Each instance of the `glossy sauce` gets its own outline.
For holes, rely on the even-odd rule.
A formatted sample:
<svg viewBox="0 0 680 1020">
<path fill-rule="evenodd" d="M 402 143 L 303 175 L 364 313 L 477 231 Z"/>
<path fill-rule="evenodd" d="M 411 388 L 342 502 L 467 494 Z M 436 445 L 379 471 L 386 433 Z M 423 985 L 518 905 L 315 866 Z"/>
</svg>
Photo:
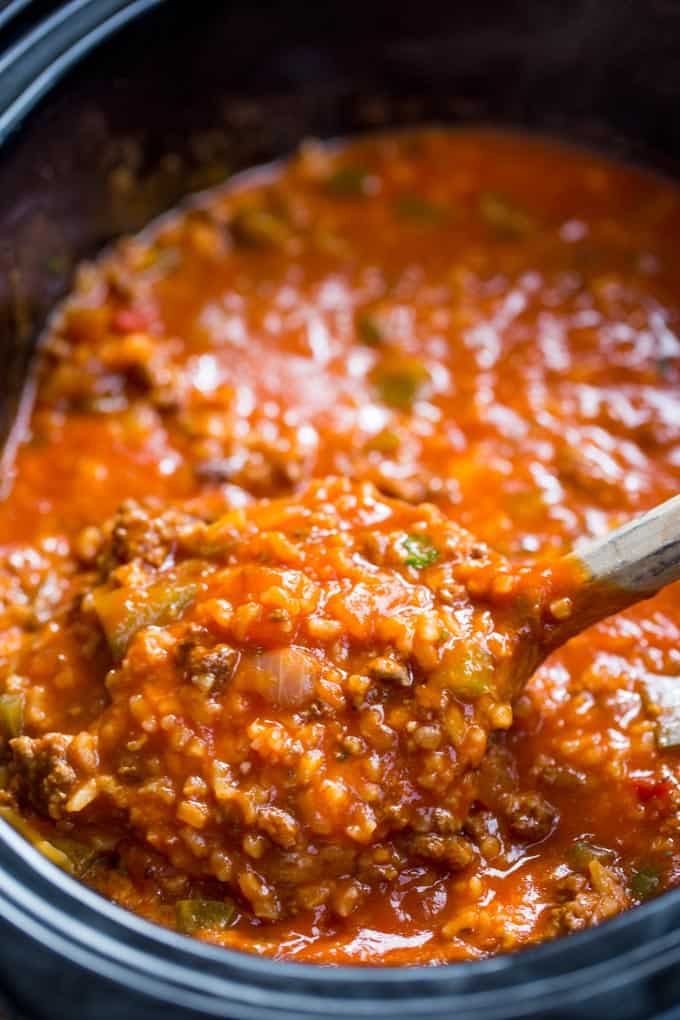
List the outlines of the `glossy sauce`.
<svg viewBox="0 0 680 1020">
<path fill-rule="evenodd" d="M 36 737 L 50 731 L 75 732 L 106 705 L 101 648 L 89 656 L 57 625 L 54 648 L 26 658 L 37 611 L 41 623 L 69 598 L 73 564 L 86 558 L 84 528 L 99 525 L 124 499 L 197 500 L 217 513 L 255 497 L 290 495 L 312 478 L 336 475 L 373 482 L 386 495 L 435 505 L 512 561 L 549 559 L 676 493 L 680 481 L 679 318 L 680 273 L 675 250 L 680 223 L 680 194 L 673 183 L 551 142 L 483 132 L 425 132 L 363 139 L 335 152 L 310 145 L 286 165 L 202 198 L 194 211 L 175 215 L 81 272 L 76 293 L 48 330 L 30 429 L 17 457 L 16 480 L 0 511 L 5 601 L 0 682 L 10 692 L 19 655 L 23 656 L 24 731 Z M 587 632 L 550 658 L 517 701 L 513 728 L 500 736 L 481 769 L 478 803 L 466 833 L 475 847 L 475 861 L 460 872 L 422 861 L 372 892 L 345 918 L 323 905 L 277 921 L 264 921 L 243 908 L 235 927 L 202 935 L 236 948 L 322 963 L 433 963 L 484 956 L 566 933 L 605 918 L 675 884 L 680 873 L 678 751 L 660 740 L 659 683 L 680 675 L 680 602 L 676 588 Z M 171 869 L 132 837 L 112 855 L 96 860 L 83 878 L 106 895 L 160 923 L 175 924 Z M 51 824 L 30 817 L 48 840 Z"/>
</svg>

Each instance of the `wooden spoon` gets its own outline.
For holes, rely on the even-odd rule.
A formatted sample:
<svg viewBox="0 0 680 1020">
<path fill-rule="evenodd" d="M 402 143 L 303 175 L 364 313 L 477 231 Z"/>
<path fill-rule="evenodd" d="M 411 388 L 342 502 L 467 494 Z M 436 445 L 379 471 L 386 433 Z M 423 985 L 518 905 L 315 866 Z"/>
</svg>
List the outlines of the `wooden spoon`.
<svg viewBox="0 0 680 1020">
<path fill-rule="evenodd" d="M 573 552 L 565 559 L 566 563 L 582 570 L 583 581 L 573 595 L 573 609 L 569 619 L 564 622 L 564 630 L 557 629 L 554 638 L 557 644 L 594 623 L 633 604 L 651 597 L 664 587 L 680 579 L 680 494 L 617 529 Z"/>
<path fill-rule="evenodd" d="M 606 535 L 575 550 L 556 563 L 555 577 L 569 578 L 562 600 L 558 597 L 553 604 L 557 610 L 529 628 L 514 658 L 514 684 L 517 691 L 551 651 L 590 626 L 636 603 L 651 597 L 666 586 L 680 579 L 680 494 Z"/>
</svg>

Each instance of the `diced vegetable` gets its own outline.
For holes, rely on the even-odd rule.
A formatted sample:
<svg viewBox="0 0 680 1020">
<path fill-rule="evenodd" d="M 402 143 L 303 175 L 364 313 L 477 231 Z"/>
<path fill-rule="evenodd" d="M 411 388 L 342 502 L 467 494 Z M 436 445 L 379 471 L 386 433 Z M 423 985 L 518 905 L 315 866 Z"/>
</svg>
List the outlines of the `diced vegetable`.
<svg viewBox="0 0 680 1020">
<path fill-rule="evenodd" d="M 10 807 L 0 807 L 0 817 L 13 827 L 39 851 L 53 863 L 69 874 L 75 874 L 73 863 L 67 854 L 51 842 L 45 839 L 37 829 Z"/>
<path fill-rule="evenodd" d="M 69 310 L 66 317 L 65 328 L 66 335 L 76 343 L 92 343 L 103 337 L 109 330 L 111 315 L 109 306 L 104 307 L 75 307 Z"/>
<path fill-rule="evenodd" d="M 368 346 L 378 346 L 383 342 L 384 338 L 383 332 L 377 320 L 373 316 L 363 313 L 357 316 L 356 325 L 358 335 L 361 341 Z"/>
<path fill-rule="evenodd" d="M 70 867 L 71 873 L 78 877 L 82 877 L 87 871 L 98 855 L 97 851 L 93 848 L 83 843 L 64 837 L 51 839 L 51 842 L 58 852 L 65 855 L 70 863 Z"/>
<path fill-rule="evenodd" d="M 369 190 L 370 176 L 365 168 L 357 166 L 345 166 L 339 168 L 327 178 L 326 183 L 327 190 L 334 195 L 349 197 L 358 197 L 368 194 Z"/>
<path fill-rule="evenodd" d="M 655 365 L 657 374 L 659 378 L 666 379 L 670 377 L 673 363 L 670 357 L 662 357 L 657 359 Z"/>
<path fill-rule="evenodd" d="M 237 212 L 230 224 L 231 232 L 236 241 L 242 244 L 257 247 L 263 247 L 280 248 L 290 236 L 290 228 L 281 216 L 265 209 L 257 208 L 243 208 Z"/>
<path fill-rule="evenodd" d="M 376 375 L 376 387 L 383 402 L 392 407 L 405 410 L 410 408 L 413 403 L 422 392 L 430 380 L 430 374 L 422 363 L 416 360 L 411 360 L 396 364 L 392 367 L 380 369 Z"/>
<path fill-rule="evenodd" d="M 512 203 L 506 197 L 494 192 L 487 192 L 482 194 L 480 198 L 479 209 L 480 214 L 485 223 L 492 228 L 501 239 L 516 240 L 525 237 L 533 230 L 534 224 L 530 216 L 522 209 Z"/>
<path fill-rule="evenodd" d="M 198 586 L 194 583 L 160 582 L 145 589 L 120 588 L 111 590 L 101 587 L 94 590 L 92 594 L 94 606 L 104 631 L 114 659 L 118 661 L 123 658 L 132 639 L 137 632 L 146 626 L 169 623 L 178 618 L 194 598 Z"/>
<path fill-rule="evenodd" d="M 447 209 L 417 195 L 404 195 L 398 200 L 396 208 L 397 213 L 401 218 L 424 224 L 434 224 L 443 222 L 447 217 Z"/>
<path fill-rule="evenodd" d="M 630 883 L 630 892 L 637 898 L 641 900 L 645 900 L 651 897 L 658 891 L 660 884 L 660 876 L 658 870 L 652 866 L 647 866 L 638 869 L 632 877 Z"/>
<path fill-rule="evenodd" d="M 593 844 L 586 840 L 576 840 L 567 850 L 566 856 L 569 863 L 575 870 L 582 872 L 587 872 L 589 864 L 594 860 L 599 860 L 605 863 L 613 861 L 614 855 L 613 851 L 607 849 Z"/>
<path fill-rule="evenodd" d="M 367 450 L 373 450 L 386 455 L 394 454 L 398 449 L 400 445 L 400 440 L 398 435 L 393 431 L 389 429 L 382 429 L 367 442 L 366 447 Z"/>
<path fill-rule="evenodd" d="M 113 312 L 110 325 L 112 330 L 119 333 L 135 333 L 147 331 L 151 321 L 148 313 L 142 308 L 131 305 L 119 308 Z M 146 347 L 150 346 L 151 340 L 146 340 Z"/>
<path fill-rule="evenodd" d="M 176 902 L 176 923 L 178 931 L 187 934 L 193 934 L 202 930 L 215 930 L 222 931 L 231 927 L 236 919 L 236 911 L 234 903 L 227 900 L 189 899 Z"/>
<path fill-rule="evenodd" d="M 463 698 L 476 698 L 490 690 L 492 685 L 494 673 L 494 662 L 491 654 L 479 645 L 466 640 L 460 640 L 445 652 L 440 668 L 435 675 L 440 685 L 449 689 L 456 695 Z"/>
<path fill-rule="evenodd" d="M 8 740 L 16 737 L 20 735 L 22 731 L 24 704 L 24 696 L 21 694 L 5 694 L 0 696 L 0 731 Z"/>
<path fill-rule="evenodd" d="M 406 554 L 404 561 L 405 565 L 421 569 L 428 566 L 435 562 L 439 555 L 429 536 L 421 534 L 413 534 L 407 536 L 403 541 L 402 546 Z"/>
<path fill-rule="evenodd" d="M 168 246 L 158 244 L 150 246 L 147 250 L 144 264 L 139 268 L 143 270 L 151 269 L 162 273 L 169 272 L 177 268 L 181 264 L 182 256 L 180 249 L 174 246 Z"/>
<path fill-rule="evenodd" d="M 311 236 L 313 242 L 317 250 L 324 255 L 334 258 L 344 259 L 349 258 L 353 251 L 352 245 L 349 242 L 342 234 L 335 230 L 318 227 Z"/>
<path fill-rule="evenodd" d="M 646 674 L 642 680 L 643 698 L 648 708 L 653 706 L 656 717 L 656 738 L 658 746 L 663 749 L 668 749 L 680 747 L 680 677 Z"/>
<path fill-rule="evenodd" d="M 305 649 L 293 645 L 265 652 L 257 655 L 252 666 L 246 665 L 244 669 L 244 679 L 269 703 L 285 708 L 296 709 L 308 704 L 315 696 L 315 681 L 319 674 L 319 663 L 313 654 Z"/>
<path fill-rule="evenodd" d="M 671 782 L 667 778 L 657 779 L 653 777 L 642 777 L 633 781 L 633 786 L 640 802 L 645 804 L 651 801 L 664 802 L 668 801 L 673 787 Z"/>
</svg>

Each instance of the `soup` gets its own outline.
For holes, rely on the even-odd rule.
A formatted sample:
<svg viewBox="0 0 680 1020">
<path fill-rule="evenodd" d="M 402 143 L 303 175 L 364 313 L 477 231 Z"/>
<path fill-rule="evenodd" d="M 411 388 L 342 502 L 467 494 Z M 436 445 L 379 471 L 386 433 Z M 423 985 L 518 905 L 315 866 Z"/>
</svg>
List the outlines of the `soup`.
<svg viewBox="0 0 680 1020">
<path fill-rule="evenodd" d="M 4 815 L 58 863 L 107 897 L 149 919 L 231 948 L 315 963 L 442 963 L 512 950 L 594 924 L 674 885 L 680 864 L 678 831 L 680 610 L 676 588 L 581 635 L 550 657 L 515 701 L 493 685 L 505 635 L 495 616 L 510 593 L 584 536 L 600 534 L 679 490 L 678 283 L 673 244 L 680 225 L 680 195 L 672 183 L 594 155 L 517 134 L 429 130 L 363 138 L 335 148 L 308 143 L 285 164 L 246 175 L 198 200 L 80 269 L 73 293 L 56 313 L 43 339 L 33 411 L 0 512 L 0 719 Z M 457 632 L 472 620 L 493 660 L 451 660 Z M 442 702 L 440 680 L 444 663 L 458 685 Z M 476 536 L 460 555 L 458 524 Z M 197 557 L 222 578 L 193 573 Z M 338 534 L 348 543 L 340 566 Z"/>
</svg>

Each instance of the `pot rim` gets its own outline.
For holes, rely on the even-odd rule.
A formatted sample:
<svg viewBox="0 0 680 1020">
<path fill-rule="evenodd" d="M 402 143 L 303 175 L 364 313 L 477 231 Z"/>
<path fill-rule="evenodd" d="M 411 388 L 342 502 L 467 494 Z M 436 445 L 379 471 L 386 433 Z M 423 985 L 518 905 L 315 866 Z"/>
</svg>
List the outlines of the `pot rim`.
<svg viewBox="0 0 680 1020">
<path fill-rule="evenodd" d="M 27 935 L 89 971 L 163 1000 L 172 991 L 172 1001 L 217 1016 L 237 1002 L 244 1017 L 256 1017 L 264 1006 L 272 1016 L 271 994 L 277 993 L 276 1016 L 379 1017 L 381 1005 L 387 1017 L 396 1000 L 405 1011 L 411 1005 L 422 1017 L 445 1015 L 451 1008 L 464 1006 L 469 1015 L 498 1016 L 508 1020 L 528 1007 L 583 998 L 590 990 L 621 987 L 676 961 L 680 952 L 680 931 L 667 923 L 671 914 L 680 917 L 680 888 L 584 931 L 512 954 L 436 966 L 327 967 L 309 963 L 286 962 L 208 944 L 160 927 L 109 901 L 57 868 L 4 820 L 0 824 L 0 915 Z M 655 938 L 631 938 L 630 929 L 643 929 L 662 911 L 666 919 Z M 593 961 L 583 967 L 584 957 Z"/>
<path fill-rule="evenodd" d="M 333 966 L 281 961 L 203 943 L 156 925 L 107 900 L 58 869 L 6 822 L 0 819 L 0 916 L 29 936 L 80 967 L 159 999 L 215 1016 L 227 1016 L 236 1007 L 241 1017 L 277 1016 L 282 1017 L 393 1017 L 396 1008 L 426 1017 L 448 1015 L 452 1008 L 465 1008 L 467 1016 L 510 1018 L 527 1009 L 564 1003 L 633 982 L 680 959 L 680 887 L 593 928 L 531 948 L 478 961 L 465 961 L 437 966 Z M 0 59 L 0 147 L 4 146 L 33 108 L 87 53 L 137 17 L 161 5 L 166 0 L 70 0 L 26 33 Z M 14 0 L 13 13 L 24 8 L 29 0 Z M 650 939 L 645 932 L 656 917 L 656 934 Z"/>
</svg>

